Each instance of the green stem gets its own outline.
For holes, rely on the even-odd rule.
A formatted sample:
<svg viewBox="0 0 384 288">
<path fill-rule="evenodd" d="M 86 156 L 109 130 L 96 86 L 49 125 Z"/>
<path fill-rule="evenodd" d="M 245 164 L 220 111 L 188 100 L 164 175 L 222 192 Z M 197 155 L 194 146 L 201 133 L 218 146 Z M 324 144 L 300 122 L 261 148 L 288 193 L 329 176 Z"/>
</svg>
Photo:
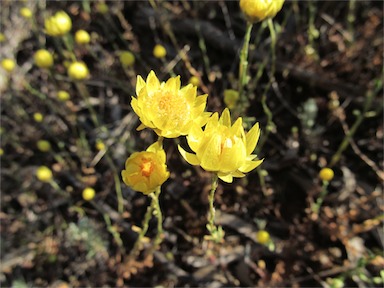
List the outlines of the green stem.
<svg viewBox="0 0 384 288">
<path fill-rule="evenodd" d="M 215 173 L 213 174 L 211 188 L 209 196 L 209 212 L 208 225 L 212 227 L 213 229 L 215 226 L 214 222 L 215 216 L 214 199 L 214 195 L 218 185 L 218 175 Z"/>
<path fill-rule="evenodd" d="M 267 94 L 272 84 L 275 80 L 274 76 L 275 72 L 276 62 L 276 41 L 277 39 L 274 27 L 273 20 L 268 17 L 267 22 L 270 33 L 271 39 L 271 54 L 272 60 L 270 74 L 269 81 L 264 90 L 262 95 L 261 100 L 262 107 L 264 112 L 267 117 L 266 131 L 261 140 L 257 148 L 257 154 L 261 150 L 267 140 L 270 133 L 274 128 L 275 126 L 273 122 L 273 113 L 269 108 L 267 104 Z"/>
<path fill-rule="evenodd" d="M 319 211 L 321 207 L 324 200 L 324 199 L 328 193 L 328 189 L 327 188 L 329 184 L 329 182 L 327 181 L 323 181 L 322 190 L 316 202 L 316 203 L 313 204 L 312 208 L 312 212 L 318 214 Z"/>
<path fill-rule="evenodd" d="M 366 113 L 371 106 L 373 99 L 377 92 L 375 91 L 370 90 L 367 94 L 365 104 L 362 112 L 358 115 L 356 120 L 355 122 L 349 131 L 344 138 L 337 151 L 333 156 L 331 159 L 329 166 L 330 167 L 334 166 L 340 159 L 342 154 L 347 147 L 348 147 L 353 136 L 364 119 Z"/>
<path fill-rule="evenodd" d="M 146 210 L 145 216 L 143 221 L 141 230 L 135 243 L 132 249 L 129 254 L 128 259 L 135 259 L 138 255 L 139 254 L 142 240 L 147 232 L 149 227 L 149 222 L 151 218 L 154 207 L 153 204 L 153 200 L 151 204 L 151 205 L 147 207 L 147 212 Z"/>
<path fill-rule="evenodd" d="M 151 193 L 150 195 L 152 199 L 152 204 L 151 204 L 154 208 L 154 213 L 157 218 L 157 233 L 155 238 L 153 247 L 150 252 L 150 254 L 152 254 L 151 252 L 159 247 L 162 241 L 163 229 L 162 222 L 163 224 L 163 219 L 161 210 L 159 202 L 159 196 L 161 192 L 161 186 L 159 186 L 155 192 L 156 193 Z"/>
<path fill-rule="evenodd" d="M 244 113 L 245 108 L 244 89 L 247 82 L 248 61 L 249 45 L 250 40 L 251 36 L 251 32 L 253 27 L 253 23 L 247 22 L 246 34 L 245 34 L 243 46 L 240 55 L 239 76 L 239 90 L 238 88 L 239 94 L 239 110 L 236 114 L 240 115 Z"/>
</svg>

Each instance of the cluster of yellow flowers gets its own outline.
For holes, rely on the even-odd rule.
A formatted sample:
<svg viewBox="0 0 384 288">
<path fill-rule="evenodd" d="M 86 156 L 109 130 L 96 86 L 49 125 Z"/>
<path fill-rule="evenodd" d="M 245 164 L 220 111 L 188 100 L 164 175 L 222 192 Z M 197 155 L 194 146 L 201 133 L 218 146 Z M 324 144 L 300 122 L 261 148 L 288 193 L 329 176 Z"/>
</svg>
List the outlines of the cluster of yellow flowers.
<svg viewBox="0 0 384 288">
<path fill-rule="evenodd" d="M 191 84 L 181 87 L 180 76 L 172 77 L 167 82 L 160 82 L 155 73 L 151 70 L 145 82 L 141 76 L 137 76 L 136 97 L 132 97 L 131 104 L 134 111 L 139 117 L 141 124 L 137 129 L 152 128 L 160 138 L 176 138 L 180 136 L 186 136 L 190 148 L 195 154 L 187 152 L 179 145 L 179 150 L 184 159 L 192 165 L 199 165 L 205 170 L 215 173 L 222 180 L 229 183 L 233 182 L 233 177 L 244 177 L 246 173 L 251 171 L 261 164 L 263 160 L 256 160 L 256 155 L 252 154 L 257 144 L 260 135 L 260 131 L 258 123 L 253 126 L 248 133 L 245 133 L 242 123 L 242 117 L 238 118 L 232 126 L 229 109 L 225 109 L 220 117 L 217 113 L 205 112 L 208 94 L 197 96 L 197 87 Z M 153 192 L 167 180 L 169 176 L 165 162 L 166 156 L 160 140 L 144 151 L 132 154 L 127 160 L 122 174 L 123 182 L 135 190 L 147 194 Z"/>
</svg>

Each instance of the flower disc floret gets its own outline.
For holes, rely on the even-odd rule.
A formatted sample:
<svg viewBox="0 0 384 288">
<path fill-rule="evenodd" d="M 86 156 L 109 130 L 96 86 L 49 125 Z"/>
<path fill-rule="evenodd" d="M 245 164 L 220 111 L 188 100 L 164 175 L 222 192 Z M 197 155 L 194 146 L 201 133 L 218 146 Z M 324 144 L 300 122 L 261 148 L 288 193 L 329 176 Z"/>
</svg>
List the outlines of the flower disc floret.
<svg viewBox="0 0 384 288">
<path fill-rule="evenodd" d="M 125 170 L 122 171 L 122 178 L 125 184 L 135 190 L 143 193 L 147 195 L 155 191 L 159 187 L 168 179 L 170 174 L 167 170 L 166 161 L 166 155 L 158 141 L 149 147 L 146 151 L 136 152 L 131 155 L 126 161 L 125 166 Z"/>
<path fill-rule="evenodd" d="M 261 164 L 264 160 L 254 160 L 257 156 L 252 154 L 258 142 L 260 130 L 257 122 L 246 135 L 242 123 L 242 117 L 238 118 L 233 125 L 231 125 L 230 114 L 229 110 L 226 108 L 219 119 L 217 112 L 210 117 L 204 130 L 200 127 L 194 125 L 187 137 L 188 145 L 196 154 L 188 153 L 179 145 L 179 150 L 184 159 L 192 165 L 200 165 L 204 170 L 215 172 L 221 180 L 230 183 L 233 181 L 233 177 L 243 177 L 249 172 Z"/>
<path fill-rule="evenodd" d="M 275 16 L 281 9 L 284 3 L 284 0 L 240 0 L 240 7 L 242 11 L 245 15 L 248 21 L 253 22 L 257 22 L 262 21 L 267 18 L 271 18 Z"/>
<path fill-rule="evenodd" d="M 175 138 L 182 135 L 187 135 L 194 123 L 200 127 L 205 124 L 211 113 L 204 112 L 206 105 L 207 95 L 197 96 L 197 87 L 190 84 L 180 89 L 180 76 L 170 78 L 167 82 L 160 83 L 155 73 L 151 70 L 145 82 L 141 76 L 138 75 L 136 89 L 137 98 L 132 97 L 131 106 L 140 119 L 142 123 L 138 128 L 139 131 L 147 127 L 152 129 L 160 136 L 170 138 Z"/>
<path fill-rule="evenodd" d="M 72 23 L 71 19 L 68 14 L 63 11 L 58 11 L 57 13 L 45 20 L 45 31 L 48 35 L 53 36 L 62 36 L 66 34 L 70 31 L 72 27 Z"/>
</svg>

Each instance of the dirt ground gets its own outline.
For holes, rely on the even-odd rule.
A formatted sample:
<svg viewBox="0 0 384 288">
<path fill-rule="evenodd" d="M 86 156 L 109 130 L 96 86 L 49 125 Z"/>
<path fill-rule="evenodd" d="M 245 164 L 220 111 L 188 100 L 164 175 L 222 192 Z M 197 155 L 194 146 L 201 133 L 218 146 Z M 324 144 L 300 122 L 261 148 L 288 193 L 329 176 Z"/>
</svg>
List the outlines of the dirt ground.
<svg viewBox="0 0 384 288">
<path fill-rule="evenodd" d="M 185 138 L 163 140 L 171 178 L 163 185 L 160 197 L 164 231 L 162 244 L 153 255 L 147 255 L 157 231 L 156 217 L 151 219 L 141 254 L 133 261 L 127 261 L 127 256 L 137 238 L 150 198 L 129 188 L 122 182 L 120 174 L 128 155 L 145 149 L 157 139 L 152 130 L 135 131 L 140 122 L 130 106 L 131 96 L 135 96 L 136 75 L 145 77 L 153 69 L 162 81 L 179 74 L 185 86 L 192 75 L 199 77 L 199 94 L 209 93 L 207 111 L 220 112 L 225 108 L 224 90 L 238 88 L 239 55 L 246 29 L 246 22 L 237 1 L 30 1 L 2 0 L 1 5 L 1 59 L 10 58 L 16 61 L 16 68 L 9 74 L 0 67 L 1 115 L 1 287 L 284 287 L 382 287 L 384 279 L 383 224 L 383 5 L 382 1 L 287 1 L 274 19 L 277 37 L 275 71 L 272 78 L 271 35 L 266 23 L 255 23 L 252 31 L 249 56 L 249 80 L 246 86 L 247 108 L 242 115 L 247 129 L 258 121 L 266 141 L 257 154 L 265 160 L 260 167 L 230 184 L 220 182 L 215 195 L 216 221 L 226 231 L 223 244 L 205 240 L 211 174 L 184 161 L 178 152 L 177 144 L 187 147 Z M 59 38 L 44 34 L 44 19 L 58 10 L 64 10 L 72 20 L 71 34 L 82 28 L 91 34 L 91 43 L 82 46 L 71 43 L 75 56 L 87 65 L 91 75 L 79 84 L 67 76 L 68 49 Z M 44 47 L 54 54 L 54 67 L 40 70 L 34 63 L 34 52 Z M 53 171 L 53 181 L 45 183 L 36 179 L 36 171 L 42 164 Z M 318 176 L 322 167 L 331 167 L 335 175 L 326 188 Z M 120 51 L 131 51 L 135 56 L 135 64 L 125 68 L 119 61 Z M 153 48 L 157 43 L 166 47 L 167 55 L 161 59 L 154 57 Z M 97 193 L 93 200 L 85 201 L 81 194 L 85 187 L 92 187 Z M 261 244 L 256 237 L 258 230 L 266 230 L 270 236 L 268 244 Z M 311 209 L 325 188 L 327 192 L 318 213 Z M 18 11 L 26 6 L 34 13 L 31 19 L 24 19 Z M 70 99 L 64 102 L 57 99 L 58 90 L 69 91 Z M 38 140 L 47 140 L 51 147 L 45 152 L 37 146 Z M 263 92 L 272 117 L 271 121 L 262 102 Z M 40 122 L 35 120 L 35 113 L 41 113 L 44 119 Z M 97 148 L 102 141 L 104 149 Z"/>
</svg>

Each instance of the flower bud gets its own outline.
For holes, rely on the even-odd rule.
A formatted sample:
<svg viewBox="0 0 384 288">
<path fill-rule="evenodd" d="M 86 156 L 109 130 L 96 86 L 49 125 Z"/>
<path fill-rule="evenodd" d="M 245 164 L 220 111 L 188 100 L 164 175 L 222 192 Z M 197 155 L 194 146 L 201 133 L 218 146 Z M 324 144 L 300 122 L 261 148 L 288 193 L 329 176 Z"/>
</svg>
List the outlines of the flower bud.
<svg viewBox="0 0 384 288">
<path fill-rule="evenodd" d="M 248 21 L 253 23 L 257 22 L 262 21 L 267 18 L 273 18 L 281 9 L 284 3 L 284 0 L 240 0 L 240 7 L 242 11 L 245 15 Z"/>
<path fill-rule="evenodd" d="M 155 57 L 161 59 L 159 58 L 164 58 L 167 54 L 166 48 L 163 46 L 159 44 L 155 45 L 155 46 L 153 50 L 153 54 Z"/>
<path fill-rule="evenodd" d="M 41 50 L 36 51 L 34 55 L 34 61 L 36 65 L 40 68 L 48 68 L 52 67 L 54 60 L 53 62 L 53 57 L 51 53 L 47 50 L 43 49 L 39 49 Z"/>
<path fill-rule="evenodd" d="M 68 68 L 68 76 L 73 79 L 76 80 L 82 80 L 88 77 L 89 73 L 87 66 L 82 62 L 74 62 L 70 64 Z"/>
</svg>

